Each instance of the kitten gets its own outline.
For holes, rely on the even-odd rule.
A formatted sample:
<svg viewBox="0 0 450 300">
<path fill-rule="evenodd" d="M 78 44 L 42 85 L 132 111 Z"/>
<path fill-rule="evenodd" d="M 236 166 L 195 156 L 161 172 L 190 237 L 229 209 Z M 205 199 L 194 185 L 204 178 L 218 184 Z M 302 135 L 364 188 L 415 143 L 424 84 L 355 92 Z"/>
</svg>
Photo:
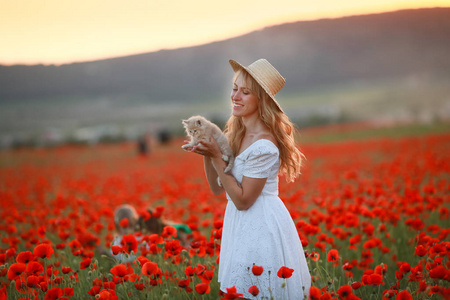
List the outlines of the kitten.
<svg viewBox="0 0 450 300">
<path fill-rule="evenodd" d="M 226 173 L 230 171 L 234 163 L 234 158 L 232 149 L 229 145 L 226 137 L 217 125 L 209 121 L 205 118 L 201 116 L 193 116 L 186 120 L 182 120 L 183 126 L 185 127 L 187 135 L 191 138 L 190 142 L 182 146 L 183 150 L 184 149 L 198 145 L 200 140 L 210 141 L 211 137 L 214 137 L 222 153 L 222 157 L 224 161 L 228 163 L 227 168 L 223 171 Z"/>
</svg>

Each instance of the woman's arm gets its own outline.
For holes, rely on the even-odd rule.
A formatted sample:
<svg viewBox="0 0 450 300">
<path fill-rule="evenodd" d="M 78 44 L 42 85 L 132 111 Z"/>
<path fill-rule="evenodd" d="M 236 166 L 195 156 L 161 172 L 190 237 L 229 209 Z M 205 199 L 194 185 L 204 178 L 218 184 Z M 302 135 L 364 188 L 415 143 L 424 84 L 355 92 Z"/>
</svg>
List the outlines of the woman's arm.
<svg viewBox="0 0 450 300">
<path fill-rule="evenodd" d="M 211 161 L 211 157 L 204 156 L 204 168 L 205 172 L 210 188 L 214 195 L 219 195 L 225 192 L 224 188 L 220 186 L 219 185 L 217 181 L 218 177 L 218 174 L 215 169 Z"/>
<path fill-rule="evenodd" d="M 201 146 L 197 146 L 192 149 L 193 152 L 201 154 L 205 156 L 205 171 L 209 172 L 211 179 L 214 178 L 214 181 L 218 188 L 220 188 L 217 183 L 217 176 L 218 176 L 222 185 L 222 191 L 225 190 L 228 194 L 238 210 L 247 210 L 252 206 L 262 191 L 266 182 L 267 178 L 252 178 L 244 176 L 241 185 L 231 174 L 225 174 L 224 171 L 227 165 L 225 161 L 223 161 L 221 152 L 216 142 L 213 138 L 211 142 L 201 141 Z M 211 185 L 210 177 L 208 181 L 213 192 L 214 191 Z"/>
</svg>

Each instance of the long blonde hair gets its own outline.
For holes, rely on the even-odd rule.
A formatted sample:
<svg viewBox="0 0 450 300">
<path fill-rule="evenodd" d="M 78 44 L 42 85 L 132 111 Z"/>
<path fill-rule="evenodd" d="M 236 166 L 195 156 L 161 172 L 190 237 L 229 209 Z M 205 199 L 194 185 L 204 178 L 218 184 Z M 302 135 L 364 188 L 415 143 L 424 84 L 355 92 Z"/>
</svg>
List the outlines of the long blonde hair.
<svg viewBox="0 0 450 300">
<path fill-rule="evenodd" d="M 288 182 L 294 181 L 300 174 L 301 165 L 304 156 L 295 145 L 294 134 L 295 130 L 294 126 L 286 115 L 279 109 L 275 103 L 259 84 L 244 70 L 240 70 L 235 73 L 233 80 L 233 84 L 239 76 L 243 76 L 243 81 L 247 83 L 254 94 L 259 98 L 259 103 L 258 108 L 261 119 L 276 140 L 279 148 L 280 156 L 280 173 L 285 175 Z M 229 143 L 235 155 L 237 155 L 243 139 L 245 135 L 245 127 L 241 117 L 236 117 L 232 115 L 227 122 L 225 130 Z"/>
</svg>

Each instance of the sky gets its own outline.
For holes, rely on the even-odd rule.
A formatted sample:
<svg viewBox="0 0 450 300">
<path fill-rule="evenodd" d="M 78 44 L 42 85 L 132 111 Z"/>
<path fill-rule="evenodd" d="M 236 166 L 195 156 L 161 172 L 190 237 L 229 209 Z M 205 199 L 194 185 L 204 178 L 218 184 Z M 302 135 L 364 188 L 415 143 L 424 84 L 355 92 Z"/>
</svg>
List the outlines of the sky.
<svg viewBox="0 0 450 300">
<path fill-rule="evenodd" d="M 411 8 L 436 7 L 450 7 L 450 0 L 419 0 L 415 1 L 401 0 L 307 0 L 226 0 L 54 0 L 0 0 L 0 64 L 6 65 L 19 64 L 61 64 L 109 58 L 156 51 L 162 49 L 172 49 L 204 44 L 227 39 L 269 26 L 290 22 L 383 12 Z"/>
</svg>

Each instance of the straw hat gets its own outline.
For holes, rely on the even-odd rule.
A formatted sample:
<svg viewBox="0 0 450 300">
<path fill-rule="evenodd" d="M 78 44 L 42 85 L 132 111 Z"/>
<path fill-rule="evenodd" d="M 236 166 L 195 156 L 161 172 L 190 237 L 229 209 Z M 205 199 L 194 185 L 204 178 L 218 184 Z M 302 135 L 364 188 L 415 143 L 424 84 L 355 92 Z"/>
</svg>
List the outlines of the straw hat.
<svg viewBox="0 0 450 300">
<path fill-rule="evenodd" d="M 230 59 L 229 62 L 235 72 L 236 72 L 242 69 L 248 72 L 250 76 L 252 76 L 271 98 L 275 103 L 282 113 L 283 111 L 281 107 L 275 98 L 275 94 L 280 91 L 283 87 L 285 83 L 285 79 L 281 75 L 266 59 L 260 59 L 254 62 L 247 67 L 246 67 L 235 61 Z"/>
</svg>

